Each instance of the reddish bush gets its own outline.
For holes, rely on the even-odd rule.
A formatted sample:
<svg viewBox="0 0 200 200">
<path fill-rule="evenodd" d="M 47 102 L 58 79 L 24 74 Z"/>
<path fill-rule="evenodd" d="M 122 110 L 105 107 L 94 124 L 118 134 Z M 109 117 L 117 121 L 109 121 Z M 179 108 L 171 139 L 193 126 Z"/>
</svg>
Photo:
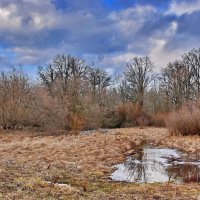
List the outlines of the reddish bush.
<svg viewBox="0 0 200 200">
<path fill-rule="evenodd" d="M 119 117 L 120 120 L 124 122 L 126 121 L 128 109 L 128 104 L 122 104 L 118 106 L 117 110 Z"/>
<path fill-rule="evenodd" d="M 67 120 L 67 124 L 68 124 L 71 131 L 76 134 L 79 134 L 80 130 L 84 129 L 85 124 L 85 120 L 84 117 L 80 116 L 82 115 L 75 114 L 73 114 L 69 116 Z"/>
<path fill-rule="evenodd" d="M 144 114 L 142 111 L 142 110 L 141 106 L 137 103 L 135 104 L 130 106 L 128 110 L 128 116 L 129 120 L 133 122 L 135 124 L 137 124 L 138 119 L 142 117 Z"/>
<path fill-rule="evenodd" d="M 123 104 L 118 107 L 118 112 L 119 118 L 121 121 L 123 125 L 123 126 L 127 127 L 132 126 L 139 126 L 141 127 L 146 126 L 150 124 L 150 116 L 143 111 L 142 112 L 142 108 L 138 103 L 134 104 L 130 103 L 125 103 L 127 104 Z"/>
<path fill-rule="evenodd" d="M 150 115 L 150 125 L 149 123 L 150 126 L 159 127 L 165 127 L 166 126 L 165 121 L 166 115 L 168 114 L 164 113 L 158 113 Z"/>
<path fill-rule="evenodd" d="M 169 114 L 165 121 L 166 125 L 173 134 L 177 134 L 188 135 L 196 135 L 196 134 L 200 135 L 200 106 L 199 102 L 195 103 L 189 103 L 182 106 L 179 110 L 173 111 Z"/>
</svg>

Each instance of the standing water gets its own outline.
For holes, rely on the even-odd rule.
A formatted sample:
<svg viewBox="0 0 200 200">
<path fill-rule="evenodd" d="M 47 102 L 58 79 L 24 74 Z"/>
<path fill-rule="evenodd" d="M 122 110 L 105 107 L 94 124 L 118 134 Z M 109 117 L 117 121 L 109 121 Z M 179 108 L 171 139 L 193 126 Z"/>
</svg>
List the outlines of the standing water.
<svg viewBox="0 0 200 200">
<path fill-rule="evenodd" d="M 144 146 L 142 149 L 132 156 L 129 156 L 125 162 L 121 164 L 116 165 L 116 171 L 113 172 L 111 176 L 112 180 L 118 181 L 135 182 L 146 182 L 150 183 L 157 182 L 164 182 L 173 181 L 178 183 L 189 182 L 200 182 L 200 161 L 196 157 L 195 159 L 174 149 L 164 148 L 157 148 L 148 146 Z"/>
</svg>

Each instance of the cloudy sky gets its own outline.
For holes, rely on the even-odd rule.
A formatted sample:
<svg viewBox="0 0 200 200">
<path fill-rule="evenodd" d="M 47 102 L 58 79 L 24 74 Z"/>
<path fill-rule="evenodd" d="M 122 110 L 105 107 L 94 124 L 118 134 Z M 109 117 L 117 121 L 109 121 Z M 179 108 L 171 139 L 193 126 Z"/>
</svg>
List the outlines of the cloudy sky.
<svg viewBox="0 0 200 200">
<path fill-rule="evenodd" d="M 38 65 L 46 65 L 57 53 L 68 53 L 85 59 L 88 64 L 93 64 L 98 67 L 105 69 L 111 74 L 115 74 L 120 73 L 124 67 L 126 62 L 135 56 L 141 56 L 146 55 L 150 56 L 155 65 L 157 70 L 165 66 L 168 62 L 179 58 L 181 54 L 191 49 L 200 47 L 200 28 L 199 24 L 200 14 L 200 0 L 0 0 L 0 68 L 3 69 L 9 67 L 7 66 L 22 64 L 27 73 L 36 73 L 36 69 Z"/>
</svg>

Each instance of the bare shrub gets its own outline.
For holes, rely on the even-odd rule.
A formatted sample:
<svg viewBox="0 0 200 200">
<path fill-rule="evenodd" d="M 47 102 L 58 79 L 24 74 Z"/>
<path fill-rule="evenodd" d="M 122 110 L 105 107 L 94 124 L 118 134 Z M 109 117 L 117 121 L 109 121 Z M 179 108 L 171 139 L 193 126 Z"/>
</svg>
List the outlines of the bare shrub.
<svg viewBox="0 0 200 200">
<path fill-rule="evenodd" d="M 165 127 L 166 126 L 165 121 L 166 115 L 168 114 L 164 113 L 154 113 L 156 114 L 151 114 L 150 117 L 150 125 L 149 123 L 150 126 L 159 127 Z"/>
<path fill-rule="evenodd" d="M 73 114 L 69 116 L 68 116 L 67 120 L 70 130 L 75 134 L 79 134 L 80 130 L 83 130 L 85 125 L 85 121 L 84 117 L 78 114 Z"/>
<path fill-rule="evenodd" d="M 117 111 L 119 116 L 119 120 L 124 124 L 126 122 L 128 110 L 128 105 L 126 104 L 122 104 L 118 106 Z"/>
<path fill-rule="evenodd" d="M 128 119 L 134 123 L 135 124 L 137 124 L 137 119 L 141 117 L 142 117 L 142 108 L 140 104 L 138 103 L 130 105 L 129 104 L 128 113 Z"/>
<path fill-rule="evenodd" d="M 30 111 L 26 118 L 26 127 L 36 130 L 45 131 L 49 132 L 54 133 L 60 130 L 64 130 L 69 129 L 68 125 L 67 124 L 67 117 L 69 113 L 66 99 L 63 99 L 62 101 L 58 98 L 50 96 L 48 92 L 42 87 L 38 86 L 33 93 L 34 97 L 34 98 L 31 103 L 29 109 Z"/>
<path fill-rule="evenodd" d="M 130 103 L 124 103 L 118 107 L 118 114 L 119 118 L 121 121 L 123 125 L 123 126 L 127 127 L 134 126 L 139 126 L 141 127 L 149 125 L 150 120 L 150 116 L 142 110 L 142 107 L 139 102 L 134 104 Z"/>
<path fill-rule="evenodd" d="M 199 102 L 195 103 L 189 103 L 184 105 L 178 110 L 172 111 L 168 116 L 165 121 L 166 125 L 173 134 L 190 135 L 200 135 L 200 109 Z"/>
<path fill-rule="evenodd" d="M 21 71 L 17 71 L 14 67 L 11 71 L 7 72 L 2 72 L 0 75 L 0 123 L 3 128 L 4 129 L 15 128 L 19 128 L 24 125 L 23 124 L 26 119 L 27 116 L 30 111 L 30 104 L 33 96 L 32 95 L 32 88 L 28 78 Z"/>
<path fill-rule="evenodd" d="M 105 113 L 104 109 L 99 106 L 97 105 L 99 104 L 89 104 L 88 102 L 87 107 L 84 112 L 85 120 L 86 120 L 85 123 L 85 129 L 88 130 L 100 128 L 102 127 L 102 124 L 104 116 L 104 111 Z"/>
</svg>

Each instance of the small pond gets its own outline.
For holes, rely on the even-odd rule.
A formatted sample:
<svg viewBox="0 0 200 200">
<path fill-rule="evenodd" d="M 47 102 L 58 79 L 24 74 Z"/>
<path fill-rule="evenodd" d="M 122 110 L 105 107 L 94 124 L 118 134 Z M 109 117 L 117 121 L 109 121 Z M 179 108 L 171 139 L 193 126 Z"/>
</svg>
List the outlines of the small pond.
<svg viewBox="0 0 200 200">
<path fill-rule="evenodd" d="M 183 153 L 175 149 L 165 148 L 158 148 L 146 145 L 139 150 L 139 151 L 132 155 L 127 157 L 127 160 L 123 163 L 115 166 L 116 170 L 111 175 L 112 180 L 117 181 L 136 182 L 140 183 L 145 182 L 149 183 L 158 182 L 165 182 L 172 181 L 177 183 L 190 182 L 200 182 L 200 160 L 195 156 L 191 156 Z"/>
</svg>

